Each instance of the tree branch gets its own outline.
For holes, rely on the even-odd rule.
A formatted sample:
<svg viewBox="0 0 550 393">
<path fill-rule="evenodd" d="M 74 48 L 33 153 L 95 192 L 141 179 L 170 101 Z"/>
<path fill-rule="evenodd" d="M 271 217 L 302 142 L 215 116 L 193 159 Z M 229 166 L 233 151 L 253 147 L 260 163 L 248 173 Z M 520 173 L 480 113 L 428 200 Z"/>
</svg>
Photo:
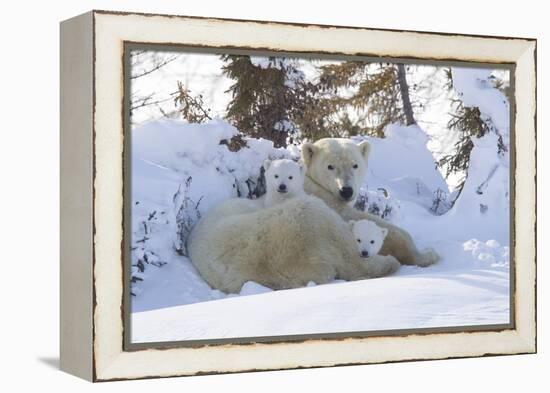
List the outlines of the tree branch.
<svg viewBox="0 0 550 393">
<path fill-rule="evenodd" d="M 179 58 L 180 55 L 175 55 L 158 63 L 152 68 L 148 70 L 146 70 L 138 74 L 134 75 L 131 76 L 130 79 L 137 79 L 150 74 L 158 70 L 168 64 Z"/>
</svg>

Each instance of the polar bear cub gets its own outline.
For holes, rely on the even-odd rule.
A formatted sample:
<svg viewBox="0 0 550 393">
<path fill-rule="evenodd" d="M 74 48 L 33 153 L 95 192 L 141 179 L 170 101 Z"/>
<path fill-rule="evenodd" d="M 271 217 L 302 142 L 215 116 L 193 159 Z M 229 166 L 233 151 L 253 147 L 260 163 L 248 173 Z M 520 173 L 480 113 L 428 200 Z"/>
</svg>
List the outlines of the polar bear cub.
<svg viewBox="0 0 550 393">
<path fill-rule="evenodd" d="M 388 233 L 388 229 L 378 226 L 375 222 L 364 219 L 363 220 L 353 221 L 354 220 L 348 222 L 357 243 L 359 253 L 362 258 L 369 258 L 377 255 L 382 247 L 385 238 Z"/>
<path fill-rule="evenodd" d="M 304 186 L 304 177 L 302 165 L 290 159 L 279 159 L 277 160 L 266 160 L 263 165 L 265 171 L 266 187 L 266 194 L 264 200 L 264 207 L 269 207 L 282 202 L 296 196 L 305 195 Z"/>
</svg>

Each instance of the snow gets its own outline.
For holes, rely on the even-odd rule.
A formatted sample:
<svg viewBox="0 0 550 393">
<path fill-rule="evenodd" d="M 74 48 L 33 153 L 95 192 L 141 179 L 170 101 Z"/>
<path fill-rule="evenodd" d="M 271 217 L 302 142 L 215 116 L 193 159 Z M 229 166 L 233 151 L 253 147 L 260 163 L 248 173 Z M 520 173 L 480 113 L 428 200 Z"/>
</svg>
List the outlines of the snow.
<svg viewBox="0 0 550 393">
<path fill-rule="evenodd" d="M 461 216 L 463 220 L 462 233 L 468 232 L 482 238 L 487 238 L 491 236 L 502 243 L 509 241 L 509 196 L 510 192 L 509 141 L 509 105 L 503 94 L 498 90 L 492 87 L 489 80 L 491 70 L 483 69 L 461 68 L 453 68 L 452 73 L 454 86 L 461 95 L 465 105 L 479 108 L 482 117 L 490 120 L 493 125 L 493 130 L 482 137 L 473 140 L 474 146 L 471 152 L 467 178 L 462 191 L 447 219 L 452 219 Z M 497 149 L 499 135 L 507 150 L 499 153 Z"/>
<path fill-rule="evenodd" d="M 449 132 L 448 124 L 452 117 L 456 100 L 462 100 L 466 106 L 477 106 L 485 108 L 487 116 L 492 119 L 499 128 L 508 129 L 508 126 L 502 127 L 506 123 L 510 113 L 508 101 L 499 90 L 492 88 L 495 75 L 506 84 L 510 81 L 510 72 L 506 70 L 492 69 L 483 69 L 467 67 L 439 67 L 424 65 L 407 65 L 409 70 L 407 77 L 410 88 L 411 101 L 417 104 L 413 107 L 416 120 L 421 127 L 430 137 L 428 146 L 435 158 L 439 159 L 452 152 L 458 139 L 458 133 Z M 463 173 L 450 174 L 447 182 L 452 190 L 460 183 Z M 453 89 L 446 88 L 448 81 L 447 70 L 451 71 Z"/>
<path fill-rule="evenodd" d="M 492 236 L 501 243 L 509 239 L 509 169 L 507 163 L 502 163 L 496 151 L 496 137 L 493 133 L 487 135 L 475 141 L 470 160 L 469 174 L 463 189 L 452 210 L 447 218 L 452 219 L 460 216 L 463 220 L 462 232 L 474 234 L 479 237 Z"/>
<path fill-rule="evenodd" d="M 369 174 L 372 177 L 371 182 L 375 179 L 402 179 L 409 178 L 420 179 L 425 185 L 431 189 L 441 188 L 447 191 L 448 187 L 444 179 L 434 164 L 434 158 L 426 146 L 428 139 L 425 133 L 417 125 L 407 126 L 403 126 L 392 124 L 385 129 L 385 138 L 368 138 L 372 146 L 369 164 Z M 406 167 L 406 171 L 402 170 Z"/>
<path fill-rule="evenodd" d="M 174 120 L 160 120 L 154 123 L 150 123 L 133 131 L 132 138 L 132 155 L 141 159 L 178 169 L 174 166 L 179 164 L 178 158 L 186 156 L 195 161 L 198 166 L 202 166 L 213 159 L 218 153 L 219 140 L 229 139 L 238 133 L 234 127 L 220 120 L 214 120 L 204 124 L 187 124 L 185 129 L 172 126 L 178 122 Z M 163 139 L 163 144 L 156 143 L 160 133 Z"/>
<path fill-rule="evenodd" d="M 510 314 L 509 211 L 508 205 L 509 179 L 508 153 L 500 154 L 496 151 L 497 133 L 492 132 L 474 142 L 468 177 L 461 195 L 452 209 L 439 216 L 430 211 L 435 191 L 450 192 L 447 184 L 435 166 L 434 155 L 430 148 L 431 138 L 418 126 L 390 125 L 385 131 L 386 138 L 367 138 L 372 145 L 368 172 L 362 188 L 370 197 L 395 209 L 389 220 L 409 231 L 419 247 L 432 247 L 443 257 L 440 262 L 428 268 L 404 266 L 394 275 L 377 279 L 349 282 L 338 280 L 324 286 L 311 282 L 304 288 L 276 291 L 248 281 L 238 295 L 228 295 L 210 288 L 195 270 L 189 259 L 174 250 L 175 222 L 174 212 L 182 200 L 173 197 L 180 189 L 197 204 L 200 215 L 227 198 L 248 195 L 250 180 L 256 181 L 265 158 L 299 158 L 299 148 L 275 149 L 271 141 L 246 138 L 248 147 L 232 153 L 221 141 L 233 137 L 238 131 L 221 119 L 198 125 L 175 120 L 157 120 L 135 128 L 132 132 L 132 247 L 132 263 L 146 255 L 151 263 L 142 271 L 135 265 L 132 274 L 142 279 L 132 285 L 132 342 L 149 342 L 400 329 L 508 323 Z M 502 94 L 478 81 L 486 80 L 485 69 L 454 77 L 455 88 L 495 122 L 498 131 L 507 135 L 506 125 L 500 115 Z"/>
<path fill-rule="evenodd" d="M 509 105 L 508 101 L 500 91 L 494 88 L 490 80 L 491 74 L 491 69 L 468 68 L 462 67 L 455 67 L 452 69 L 453 87 L 458 91 L 460 98 L 466 107 L 479 107 L 485 115 L 491 118 L 497 128 L 508 135 L 509 123 Z"/>
<path fill-rule="evenodd" d="M 391 124 L 385 130 L 385 138 L 366 138 L 372 146 L 366 183 L 370 189 L 384 188 L 391 195 L 399 195 L 400 200 L 411 200 L 422 205 L 427 208 L 431 207 L 433 199 L 433 193 L 438 189 L 447 193 L 449 192 L 447 184 L 435 165 L 433 156 L 426 147 L 429 140 L 425 133 L 416 125 L 406 126 Z"/>
<path fill-rule="evenodd" d="M 180 182 L 192 176 L 192 184 L 190 197 L 196 201 L 202 197 L 201 203 L 205 211 L 213 205 L 221 201 L 238 195 L 237 189 L 250 177 L 259 174 L 260 168 L 266 158 L 283 158 L 291 155 L 282 149 L 275 149 L 272 142 L 264 139 L 249 140 L 249 148 L 242 149 L 236 153 L 231 154 L 226 145 L 220 145 L 220 141 L 229 139 L 238 133 L 235 128 L 222 120 L 216 119 L 204 124 L 190 124 L 180 120 L 164 119 L 148 123 L 132 131 L 132 165 L 137 169 L 133 170 L 132 190 L 133 199 L 139 200 L 150 197 L 150 193 L 164 192 L 169 191 L 172 196 L 176 193 Z M 164 186 L 155 183 L 167 181 L 164 177 L 172 179 L 179 178 L 178 186 L 174 187 Z M 157 167 L 145 169 L 144 166 Z M 167 198 L 155 199 L 167 201 Z M 144 175 L 148 179 L 141 179 Z M 142 176 L 142 167 L 145 172 Z M 155 172 L 150 176 L 151 171 Z"/>
<path fill-rule="evenodd" d="M 500 324 L 508 323 L 509 308 L 508 285 L 508 274 L 503 269 L 495 269 L 489 265 L 483 266 L 449 270 L 441 266 L 430 268 L 429 272 L 419 268 L 404 267 L 397 276 L 354 282 L 343 282 L 282 291 L 272 291 L 252 296 L 242 296 L 184 306 L 166 308 L 132 315 L 132 337 L 135 342 L 194 340 L 219 338 L 309 334 L 333 332 L 346 332 L 475 325 Z M 455 260 L 456 264 L 463 264 L 465 260 Z"/>
</svg>

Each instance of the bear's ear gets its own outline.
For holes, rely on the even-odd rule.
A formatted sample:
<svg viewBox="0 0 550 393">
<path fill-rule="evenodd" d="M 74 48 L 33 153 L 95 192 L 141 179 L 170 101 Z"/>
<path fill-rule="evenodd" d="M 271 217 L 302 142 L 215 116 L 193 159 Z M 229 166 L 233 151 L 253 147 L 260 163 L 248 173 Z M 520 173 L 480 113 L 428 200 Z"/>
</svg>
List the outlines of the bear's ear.
<svg viewBox="0 0 550 393">
<path fill-rule="evenodd" d="M 270 159 L 266 159 L 265 161 L 264 159 L 263 166 L 264 170 L 267 171 L 271 164 L 271 160 Z"/>
<path fill-rule="evenodd" d="M 360 143 L 359 142 L 358 146 L 360 150 L 363 157 L 364 157 L 365 161 L 367 161 L 371 150 L 371 146 L 368 141 L 364 141 Z"/>
<path fill-rule="evenodd" d="M 386 228 L 382 228 L 381 231 L 384 239 L 386 237 L 388 233 L 388 229 Z"/>
<path fill-rule="evenodd" d="M 307 142 L 302 145 L 302 160 L 306 167 L 308 169 L 312 161 L 313 157 L 317 152 L 318 151 L 318 147 L 311 143 Z"/>
</svg>

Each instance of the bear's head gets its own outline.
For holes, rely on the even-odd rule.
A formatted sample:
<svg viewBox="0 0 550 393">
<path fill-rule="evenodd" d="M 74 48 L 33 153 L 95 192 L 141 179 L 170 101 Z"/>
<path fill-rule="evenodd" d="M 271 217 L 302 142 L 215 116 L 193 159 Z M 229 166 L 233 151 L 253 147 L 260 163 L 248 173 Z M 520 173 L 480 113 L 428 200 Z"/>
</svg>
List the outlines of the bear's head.
<svg viewBox="0 0 550 393">
<path fill-rule="evenodd" d="M 370 150 L 370 144 L 366 141 L 357 144 L 348 139 L 340 138 L 327 138 L 318 140 L 314 143 L 304 143 L 302 146 L 302 159 L 306 168 L 306 175 L 331 193 L 336 197 L 346 202 L 353 202 L 357 196 L 358 190 L 365 176 L 367 168 L 367 163 Z"/>
<path fill-rule="evenodd" d="M 265 171 L 266 187 L 268 193 L 273 192 L 277 192 L 283 194 L 287 194 L 291 196 L 299 195 L 304 193 L 303 185 L 304 183 L 304 178 L 303 169 L 301 165 L 289 159 L 279 159 L 277 160 L 265 160 L 263 166 Z"/>
<path fill-rule="evenodd" d="M 364 258 L 368 258 L 378 254 L 383 244 L 385 238 L 388 232 L 388 228 L 382 228 L 372 221 L 368 220 L 360 220 L 358 221 L 349 221 L 350 228 L 356 240 L 360 256 Z"/>
</svg>

